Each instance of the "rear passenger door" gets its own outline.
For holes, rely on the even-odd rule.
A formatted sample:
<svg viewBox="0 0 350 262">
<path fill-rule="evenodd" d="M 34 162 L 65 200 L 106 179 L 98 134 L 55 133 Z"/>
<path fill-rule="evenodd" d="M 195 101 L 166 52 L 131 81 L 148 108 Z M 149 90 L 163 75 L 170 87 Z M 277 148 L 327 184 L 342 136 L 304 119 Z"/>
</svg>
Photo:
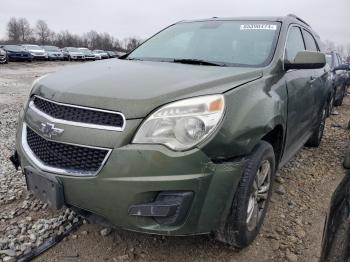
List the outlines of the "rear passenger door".
<svg viewBox="0 0 350 262">
<path fill-rule="evenodd" d="M 287 155 L 292 154 L 297 150 L 305 143 L 310 130 L 311 120 L 313 113 L 313 100 L 314 90 L 309 89 L 312 83 L 311 75 L 313 75 L 312 70 L 288 70 L 285 74 L 286 83 L 288 94 L 288 108 L 286 145 Z M 288 36 L 286 42 L 285 55 L 285 59 L 290 61 L 294 60 L 298 52 L 306 50 L 300 26 L 294 25 L 289 28 Z"/>
<path fill-rule="evenodd" d="M 330 95 L 330 88 L 328 91 L 326 88 L 326 83 L 328 74 L 324 68 L 316 69 L 308 70 L 311 76 L 310 83 L 310 102 L 312 102 L 313 108 L 312 106 L 313 111 L 311 117 L 313 121 L 312 126 L 313 127 L 318 124 L 319 116 L 322 108 Z M 305 29 L 302 29 L 304 39 L 307 51 L 319 52 L 320 49 L 312 33 Z"/>
</svg>

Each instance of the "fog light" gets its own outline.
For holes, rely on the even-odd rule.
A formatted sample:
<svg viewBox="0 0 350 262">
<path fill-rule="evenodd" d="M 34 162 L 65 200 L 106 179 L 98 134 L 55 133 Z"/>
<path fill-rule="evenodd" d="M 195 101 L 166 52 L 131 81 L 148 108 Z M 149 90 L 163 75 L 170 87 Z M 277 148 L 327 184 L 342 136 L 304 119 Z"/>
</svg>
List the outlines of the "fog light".
<svg viewBox="0 0 350 262">
<path fill-rule="evenodd" d="M 156 222 L 162 225 L 176 225 L 181 224 L 184 220 L 187 214 L 192 202 L 193 198 L 193 192 L 179 192 L 168 191 L 164 192 L 160 192 L 154 202 L 135 205 L 130 206 L 129 211 L 129 215 L 133 216 L 150 217 L 154 218 Z"/>
</svg>

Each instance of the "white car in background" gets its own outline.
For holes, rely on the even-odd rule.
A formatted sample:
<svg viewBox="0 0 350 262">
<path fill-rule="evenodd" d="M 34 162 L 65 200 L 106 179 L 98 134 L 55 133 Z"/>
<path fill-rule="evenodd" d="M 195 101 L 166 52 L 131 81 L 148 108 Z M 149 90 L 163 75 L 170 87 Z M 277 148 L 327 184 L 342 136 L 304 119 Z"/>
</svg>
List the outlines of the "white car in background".
<svg viewBox="0 0 350 262">
<path fill-rule="evenodd" d="M 73 61 L 73 60 L 76 61 L 80 60 L 81 61 L 85 61 L 85 56 L 81 50 L 77 48 L 73 47 L 64 47 L 62 50 L 64 58 L 64 60 Z"/>
<path fill-rule="evenodd" d="M 101 60 L 102 58 L 102 56 L 100 54 L 93 51 L 94 56 L 95 54 L 95 59 L 97 60 Z"/>
<path fill-rule="evenodd" d="M 93 50 L 93 53 L 96 54 L 97 54 L 101 56 L 101 59 L 108 59 L 109 57 L 109 56 L 107 52 L 103 50 Z"/>
<path fill-rule="evenodd" d="M 31 54 L 34 60 L 47 60 L 48 58 L 48 53 L 41 47 L 37 45 L 25 44 L 21 46 Z"/>
</svg>

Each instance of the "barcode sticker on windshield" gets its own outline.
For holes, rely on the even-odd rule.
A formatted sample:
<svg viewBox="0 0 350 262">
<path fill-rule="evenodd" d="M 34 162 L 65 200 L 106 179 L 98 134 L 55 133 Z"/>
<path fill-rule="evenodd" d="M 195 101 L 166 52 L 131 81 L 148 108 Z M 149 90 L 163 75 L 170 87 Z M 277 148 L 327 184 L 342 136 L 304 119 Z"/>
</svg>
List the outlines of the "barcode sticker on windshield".
<svg viewBox="0 0 350 262">
<path fill-rule="evenodd" d="M 240 26 L 240 30 L 277 30 L 277 25 L 267 24 L 245 24 L 247 25 L 242 25 Z"/>
</svg>

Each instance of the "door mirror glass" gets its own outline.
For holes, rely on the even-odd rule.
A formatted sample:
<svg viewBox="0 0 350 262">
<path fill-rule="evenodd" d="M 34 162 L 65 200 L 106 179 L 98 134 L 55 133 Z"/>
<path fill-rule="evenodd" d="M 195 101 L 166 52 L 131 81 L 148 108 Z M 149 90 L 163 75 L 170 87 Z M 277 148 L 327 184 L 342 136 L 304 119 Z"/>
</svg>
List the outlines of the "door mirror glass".
<svg viewBox="0 0 350 262">
<path fill-rule="evenodd" d="M 304 51 L 302 51 L 298 52 L 293 61 L 285 61 L 285 68 L 286 70 L 293 69 L 314 69 L 323 68 L 326 64 L 326 59 L 325 54 L 318 52 Z"/>
</svg>

